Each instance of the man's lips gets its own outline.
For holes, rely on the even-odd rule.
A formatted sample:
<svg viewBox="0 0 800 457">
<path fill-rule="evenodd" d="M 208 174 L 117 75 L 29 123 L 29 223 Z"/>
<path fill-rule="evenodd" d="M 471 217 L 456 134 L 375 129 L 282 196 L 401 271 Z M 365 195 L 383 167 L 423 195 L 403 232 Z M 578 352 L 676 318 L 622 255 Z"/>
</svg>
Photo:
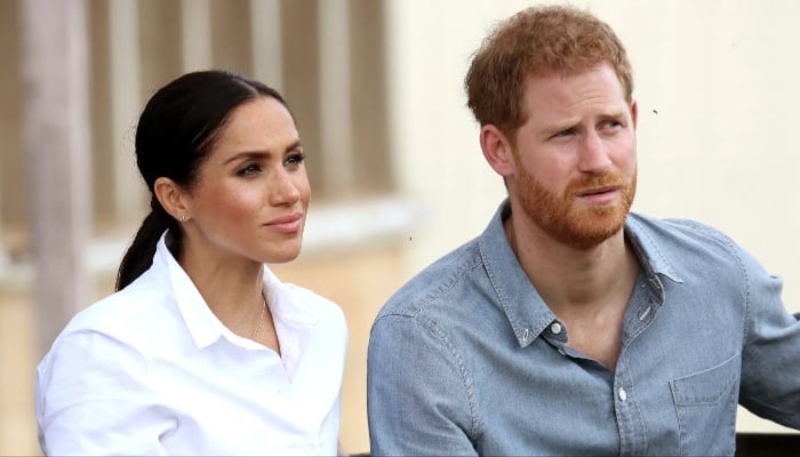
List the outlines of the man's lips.
<svg viewBox="0 0 800 457">
<path fill-rule="evenodd" d="M 603 205 L 613 203 L 618 197 L 620 193 L 620 187 L 616 186 L 605 186 L 603 187 L 595 188 L 578 192 L 577 195 L 578 199 L 591 205 Z"/>
<path fill-rule="evenodd" d="M 604 186 L 604 187 L 586 190 L 579 192 L 578 195 L 580 197 L 589 197 L 597 195 L 601 195 L 613 192 L 616 192 L 619 188 L 616 186 Z"/>
</svg>

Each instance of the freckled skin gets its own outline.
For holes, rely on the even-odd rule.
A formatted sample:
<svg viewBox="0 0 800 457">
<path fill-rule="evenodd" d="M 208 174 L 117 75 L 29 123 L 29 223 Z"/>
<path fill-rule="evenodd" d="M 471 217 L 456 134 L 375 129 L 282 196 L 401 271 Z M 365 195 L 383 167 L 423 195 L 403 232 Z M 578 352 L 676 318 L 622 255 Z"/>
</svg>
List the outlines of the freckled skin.
<svg viewBox="0 0 800 457">
<path fill-rule="evenodd" d="M 310 187 L 304 163 L 304 153 L 294 121 L 286 108 L 274 99 L 262 97 L 245 104 L 233 111 L 221 131 L 207 159 L 201 165 L 197 184 L 189 192 L 188 199 L 193 222 L 187 225 L 187 244 L 191 245 L 192 257 L 216 258 L 223 261 L 232 258 L 241 258 L 254 263 L 283 263 L 295 259 L 300 253 L 306 213 L 310 198 Z M 278 230 L 270 222 L 294 215 L 301 219 Z"/>
</svg>

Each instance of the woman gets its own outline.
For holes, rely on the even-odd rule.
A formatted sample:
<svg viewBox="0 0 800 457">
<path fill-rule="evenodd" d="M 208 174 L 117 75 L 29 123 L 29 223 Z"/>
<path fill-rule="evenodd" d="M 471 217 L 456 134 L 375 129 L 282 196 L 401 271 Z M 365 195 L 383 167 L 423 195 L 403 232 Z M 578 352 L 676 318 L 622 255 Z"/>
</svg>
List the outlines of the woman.
<svg viewBox="0 0 800 457">
<path fill-rule="evenodd" d="M 115 293 L 78 313 L 64 329 L 38 367 L 35 400 L 40 444 L 45 455 L 251 455 L 336 455 L 340 417 L 340 393 L 347 337 L 346 324 L 340 307 L 308 290 L 280 282 L 265 264 L 289 262 L 298 256 L 311 192 L 304 163 L 305 153 L 290 111 L 280 93 L 258 82 L 222 70 L 187 73 L 158 90 L 142 112 L 136 132 L 137 166 L 151 193 L 151 209 L 120 265 Z"/>
</svg>

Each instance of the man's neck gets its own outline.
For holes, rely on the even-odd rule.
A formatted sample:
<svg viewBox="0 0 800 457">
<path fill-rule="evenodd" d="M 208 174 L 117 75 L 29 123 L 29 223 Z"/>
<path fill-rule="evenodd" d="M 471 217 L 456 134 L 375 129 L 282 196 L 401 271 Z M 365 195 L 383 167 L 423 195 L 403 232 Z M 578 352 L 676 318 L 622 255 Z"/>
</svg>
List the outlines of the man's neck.
<svg viewBox="0 0 800 457">
<path fill-rule="evenodd" d="M 568 328 L 569 346 L 598 361 L 614 372 L 619 352 L 624 314 L 631 296 L 639 271 L 639 263 L 632 249 L 626 243 L 623 230 L 593 248 L 585 249 L 576 249 L 555 241 L 542 232 L 529 228 L 515 227 L 513 216 L 507 219 L 504 224 L 505 232 L 521 266 L 545 303 Z"/>
<path fill-rule="evenodd" d="M 520 264 L 530 280 L 544 300 L 556 314 L 594 307 L 598 304 L 621 295 L 629 295 L 639 270 L 639 263 L 631 249 L 626 243 L 623 230 L 596 246 L 586 249 L 577 249 L 555 241 L 540 230 L 516 225 L 512 214 L 504 223 L 505 232 Z"/>
</svg>

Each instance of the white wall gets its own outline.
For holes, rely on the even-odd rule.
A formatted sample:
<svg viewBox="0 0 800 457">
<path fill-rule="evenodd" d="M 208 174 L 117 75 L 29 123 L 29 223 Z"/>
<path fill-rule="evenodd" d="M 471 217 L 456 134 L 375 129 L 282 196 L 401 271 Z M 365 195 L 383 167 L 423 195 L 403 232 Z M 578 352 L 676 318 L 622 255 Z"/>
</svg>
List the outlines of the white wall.
<svg viewBox="0 0 800 457">
<path fill-rule="evenodd" d="M 800 15 L 800 2 L 793 0 L 680 0 L 658 1 L 620 0 L 585 0 L 572 3 L 588 8 L 610 24 L 626 45 L 634 68 L 635 96 L 639 103 L 639 188 L 634 210 L 660 216 L 692 217 L 722 229 L 757 256 L 771 272 L 786 279 L 784 298 L 792 312 L 800 312 L 800 241 L 793 235 L 800 232 L 800 218 L 794 176 L 800 162 L 795 141 L 799 127 L 800 86 L 796 84 L 800 67 L 794 44 L 800 42 L 800 29 L 795 24 Z M 406 194 L 419 199 L 430 212 L 410 239 L 409 276 L 439 256 L 481 232 L 505 193 L 502 182 L 484 162 L 478 144 L 478 129 L 466 107 L 462 83 L 470 56 L 493 22 L 535 2 L 506 0 L 389 0 L 388 12 L 392 136 L 401 186 Z M 742 413 L 739 426 L 741 430 L 776 431 L 780 428 Z"/>
</svg>

